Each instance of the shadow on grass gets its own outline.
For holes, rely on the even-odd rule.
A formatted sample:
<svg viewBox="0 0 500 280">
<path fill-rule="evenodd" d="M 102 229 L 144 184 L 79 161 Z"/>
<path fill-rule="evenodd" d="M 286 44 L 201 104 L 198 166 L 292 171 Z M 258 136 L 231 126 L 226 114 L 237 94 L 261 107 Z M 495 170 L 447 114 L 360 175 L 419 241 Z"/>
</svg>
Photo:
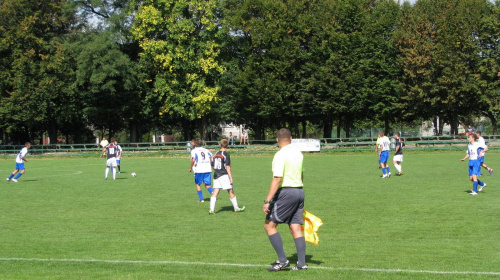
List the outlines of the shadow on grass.
<svg viewBox="0 0 500 280">
<path fill-rule="evenodd" d="M 313 264 L 320 265 L 324 263 L 323 261 L 315 260 L 311 259 L 314 257 L 311 255 L 307 255 L 306 253 L 306 264 Z M 289 259 L 291 265 L 294 264 L 296 264 L 298 260 L 297 254 L 295 252 Z"/>
</svg>

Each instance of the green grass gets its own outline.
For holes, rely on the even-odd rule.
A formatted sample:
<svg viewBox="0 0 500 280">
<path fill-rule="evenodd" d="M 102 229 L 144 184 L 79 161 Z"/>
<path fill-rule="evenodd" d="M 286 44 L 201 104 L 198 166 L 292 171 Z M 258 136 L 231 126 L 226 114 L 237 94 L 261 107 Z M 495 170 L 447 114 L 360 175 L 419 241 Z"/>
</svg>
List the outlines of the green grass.
<svg viewBox="0 0 500 280">
<path fill-rule="evenodd" d="M 500 187 L 498 183 L 500 153 L 489 152 L 486 163 L 498 168 L 498 174 L 480 177 L 489 185 L 476 198 L 467 194 L 472 185 L 467 178 L 467 164 L 460 161 L 465 152 L 443 152 L 406 152 L 403 167 L 406 175 L 381 180 L 375 153 L 305 154 L 305 175 L 306 209 L 325 221 L 319 231 L 320 245 L 307 244 L 308 271 L 268 273 L 265 268 L 277 258 L 263 230 L 262 201 L 267 193 L 271 177 L 272 154 L 244 156 L 236 154 L 232 159 L 232 168 L 235 181 L 235 190 L 239 203 L 246 206 L 245 212 L 234 213 L 226 192 L 221 192 L 216 208 L 220 212 L 212 217 L 208 215 L 209 202 L 198 203 L 192 174 L 188 173 L 189 161 L 187 154 L 171 158 L 124 157 L 118 180 L 104 180 L 105 160 L 96 158 L 57 158 L 31 157 L 26 174 L 16 183 L 2 181 L 0 188 L 0 279 L 405 279 L 498 279 L 500 275 L 500 222 Z M 286 226 L 280 226 L 286 253 L 292 262 L 297 261 L 293 241 Z M 7 177 L 14 167 L 13 159 L 0 161 L 0 171 Z M 139 176 L 132 178 L 130 172 L 136 172 Z"/>
</svg>

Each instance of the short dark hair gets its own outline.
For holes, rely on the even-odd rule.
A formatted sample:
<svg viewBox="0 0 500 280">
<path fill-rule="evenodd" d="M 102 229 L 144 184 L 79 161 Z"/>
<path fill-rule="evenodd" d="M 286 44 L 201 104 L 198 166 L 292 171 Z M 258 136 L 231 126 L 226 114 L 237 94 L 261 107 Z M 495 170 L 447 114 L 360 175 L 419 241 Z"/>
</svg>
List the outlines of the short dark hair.
<svg viewBox="0 0 500 280">
<path fill-rule="evenodd" d="M 278 131 L 277 136 L 278 140 L 290 140 L 291 138 L 291 133 L 289 129 L 285 128 L 282 128 Z"/>
<path fill-rule="evenodd" d="M 197 138 L 193 141 L 195 141 L 195 146 L 197 147 L 201 147 L 203 144 L 203 140 L 199 138 Z"/>
</svg>

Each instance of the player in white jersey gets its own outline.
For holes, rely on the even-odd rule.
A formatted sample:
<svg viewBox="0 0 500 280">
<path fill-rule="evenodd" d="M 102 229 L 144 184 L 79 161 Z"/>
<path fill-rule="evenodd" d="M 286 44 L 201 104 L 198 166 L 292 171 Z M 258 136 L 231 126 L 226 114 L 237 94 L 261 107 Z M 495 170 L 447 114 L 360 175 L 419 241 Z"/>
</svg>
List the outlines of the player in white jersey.
<svg viewBox="0 0 500 280">
<path fill-rule="evenodd" d="M 383 130 L 378 133 L 378 137 L 376 145 L 375 152 L 379 154 L 379 161 L 383 174 L 382 178 L 387 178 L 391 176 L 390 168 L 387 162 L 388 162 L 389 157 L 390 145 L 390 141 L 388 137 L 384 135 L 384 134 Z"/>
<path fill-rule="evenodd" d="M 25 169 L 24 162 L 28 162 L 28 158 L 27 160 L 26 157 L 28 150 L 31 146 L 30 142 L 26 142 L 25 145 L 20 151 L 16 157 L 15 164 L 15 169 L 6 180 L 8 181 L 17 182 L 17 179 L 25 173 Z M 15 174 L 18 173 L 17 175 Z"/>
<path fill-rule="evenodd" d="M 195 182 L 197 191 L 199 198 L 199 202 L 204 202 L 204 200 L 201 188 L 201 184 L 203 183 L 207 189 L 210 194 L 212 194 L 213 190 L 211 187 L 211 177 L 212 167 L 211 165 L 212 155 L 210 151 L 202 147 L 202 140 L 198 138 L 194 140 L 195 148 L 191 152 L 191 164 L 188 172 L 194 172 Z"/>
<path fill-rule="evenodd" d="M 484 156 L 485 152 L 489 150 L 487 145 L 486 144 L 484 139 L 481 134 L 482 134 L 481 131 L 476 131 L 476 134 L 478 138 L 477 142 L 480 144 L 480 147 L 483 151 L 483 157 L 480 158 L 481 167 L 486 168 L 490 175 L 490 177 L 493 173 L 493 169 L 487 166 L 484 162 L 485 157 Z"/>
<path fill-rule="evenodd" d="M 479 190 L 480 192 L 487 185 L 479 180 L 477 179 L 480 174 L 480 158 L 483 157 L 484 151 L 481 150 L 480 143 L 476 142 L 478 136 L 474 133 L 471 133 L 468 137 L 469 142 L 468 147 L 467 153 L 465 157 L 460 160 L 464 161 L 469 157 L 469 165 L 468 163 L 469 171 L 469 178 L 473 183 L 473 190 L 469 193 L 472 195 L 477 195 L 478 190 L 477 186 L 479 185 L 481 186 Z"/>
</svg>

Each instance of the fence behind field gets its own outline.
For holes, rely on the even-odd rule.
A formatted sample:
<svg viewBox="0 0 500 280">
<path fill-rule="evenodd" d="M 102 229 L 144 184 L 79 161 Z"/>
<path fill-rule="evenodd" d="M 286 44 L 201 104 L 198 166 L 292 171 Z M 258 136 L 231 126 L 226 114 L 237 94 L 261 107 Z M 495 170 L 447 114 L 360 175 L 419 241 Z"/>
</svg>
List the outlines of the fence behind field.
<svg viewBox="0 0 500 280">
<path fill-rule="evenodd" d="M 405 150 L 433 150 L 456 149 L 464 149 L 467 145 L 467 141 L 466 137 L 460 136 L 431 136 L 429 137 L 417 137 L 405 139 Z M 377 138 L 321 138 L 321 151 L 363 151 L 374 150 Z M 192 147 L 190 146 L 189 142 L 184 141 L 182 142 L 151 142 L 129 143 L 119 143 L 125 152 L 157 152 L 188 153 Z M 40 145 L 32 145 L 29 153 L 33 154 L 83 153 L 99 153 L 103 148 L 94 143 L 92 144 L 62 144 Z M 230 145 L 229 149 L 233 152 L 250 153 L 273 152 L 277 151 L 277 145 L 275 139 L 269 140 L 249 140 L 250 145 Z M 500 135 L 487 135 L 483 136 L 490 149 L 500 149 Z M 0 154 L 17 154 L 24 145 L 0 145 Z M 213 150 L 218 149 L 218 141 L 205 141 L 205 147 Z"/>
</svg>

